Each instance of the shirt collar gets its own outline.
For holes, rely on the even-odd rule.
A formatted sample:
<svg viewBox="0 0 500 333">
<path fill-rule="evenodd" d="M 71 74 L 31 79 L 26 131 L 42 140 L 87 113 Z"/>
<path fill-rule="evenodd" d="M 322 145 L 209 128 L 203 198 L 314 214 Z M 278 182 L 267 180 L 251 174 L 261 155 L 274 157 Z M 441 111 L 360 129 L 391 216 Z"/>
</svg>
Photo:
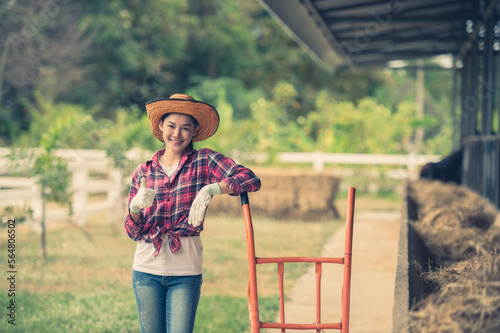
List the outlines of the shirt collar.
<svg viewBox="0 0 500 333">
<path fill-rule="evenodd" d="M 161 149 L 156 152 L 151 159 L 148 160 L 147 163 L 151 163 L 155 167 L 161 168 L 160 164 L 159 163 L 159 158 L 165 153 L 165 149 Z M 185 161 L 186 161 L 189 155 L 191 155 L 196 152 L 196 150 L 191 148 L 186 148 L 180 160 L 179 165 L 183 165 Z"/>
</svg>

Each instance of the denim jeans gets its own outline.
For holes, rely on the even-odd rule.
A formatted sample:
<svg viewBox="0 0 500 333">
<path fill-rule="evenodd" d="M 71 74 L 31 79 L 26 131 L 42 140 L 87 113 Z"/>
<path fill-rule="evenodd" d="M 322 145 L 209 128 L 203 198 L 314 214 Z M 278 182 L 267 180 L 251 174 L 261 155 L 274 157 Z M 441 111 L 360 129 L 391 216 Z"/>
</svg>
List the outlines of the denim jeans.
<svg viewBox="0 0 500 333">
<path fill-rule="evenodd" d="M 161 332 L 172 333 L 192 333 L 201 290 L 202 280 L 202 275 L 188 276 L 161 276 L 140 272 L 133 270 L 133 285 L 142 333 L 157 333 Z"/>
</svg>

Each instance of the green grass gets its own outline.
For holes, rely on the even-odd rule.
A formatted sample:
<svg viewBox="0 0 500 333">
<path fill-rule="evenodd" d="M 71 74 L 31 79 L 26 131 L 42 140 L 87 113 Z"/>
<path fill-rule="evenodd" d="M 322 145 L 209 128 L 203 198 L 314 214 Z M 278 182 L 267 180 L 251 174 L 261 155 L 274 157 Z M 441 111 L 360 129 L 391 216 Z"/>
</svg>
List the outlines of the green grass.
<svg viewBox="0 0 500 333">
<path fill-rule="evenodd" d="M 16 326 L 11 326 L 4 321 L 2 325 L 7 328 L 4 332 L 111 332 L 140 332 L 132 290 L 124 287 L 112 288 L 98 292 L 85 292 L 77 289 L 61 292 L 44 292 L 22 291 L 22 285 L 19 285 L 20 293 L 15 299 L 18 306 L 17 313 Z"/>
<path fill-rule="evenodd" d="M 40 259 L 40 237 L 28 226 L 16 226 L 16 326 L 7 324 L 7 306 L 10 299 L 7 294 L 7 282 L 4 277 L 0 297 L 1 313 L 0 332 L 140 332 L 131 280 L 131 269 L 135 245 L 124 232 L 122 225 L 107 224 L 105 216 L 96 216 L 84 227 L 91 239 L 87 238 L 82 231 L 68 223 L 51 224 L 47 233 L 47 260 Z M 243 219 L 220 218 L 209 216 L 202 237 L 204 245 L 204 282 L 196 322 L 195 332 L 248 332 L 246 240 Z M 343 221 L 303 223 L 298 221 L 282 222 L 254 219 L 257 256 L 317 255 L 335 230 L 343 225 Z M 259 267 L 259 291 L 261 314 L 267 320 L 275 319 L 278 309 L 276 267 Z M 294 282 L 308 267 L 286 266 L 287 288 L 291 288 Z M 0 248 L 6 249 L 6 229 L 0 229 Z M 5 277 L 7 268 L 5 249 L 2 270 Z"/>
<path fill-rule="evenodd" d="M 209 295 L 201 297 L 196 319 L 195 328 L 195 333 L 212 333 L 229 332 L 233 333 L 248 332 L 249 322 L 247 302 L 247 298 L 231 296 L 227 295 Z M 261 314 L 261 320 L 266 321 L 274 321 L 279 310 L 279 300 L 275 297 L 264 297 L 259 299 L 259 307 Z"/>
</svg>

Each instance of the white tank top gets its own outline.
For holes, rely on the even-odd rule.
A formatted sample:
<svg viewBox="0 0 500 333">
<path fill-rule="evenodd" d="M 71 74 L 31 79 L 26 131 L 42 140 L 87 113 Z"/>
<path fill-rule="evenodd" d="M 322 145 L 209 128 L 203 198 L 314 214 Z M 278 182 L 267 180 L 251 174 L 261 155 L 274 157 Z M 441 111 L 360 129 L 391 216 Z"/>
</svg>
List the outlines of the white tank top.
<svg viewBox="0 0 500 333">
<path fill-rule="evenodd" d="M 196 275 L 202 274 L 202 258 L 203 246 L 200 236 L 190 237 L 179 237 L 181 245 L 180 249 L 177 253 L 173 254 L 169 247 L 168 235 L 165 234 L 163 239 L 162 246 L 157 257 L 154 256 L 155 250 L 153 243 L 147 243 L 142 240 L 138 242 L 134 258 L 133 269 L 141 272 L 163 276 L 173 276 Z M 160 162 L 161 167 L 170 179 L 178 166 L 178 164 L 171 167 L 166 166 Z"/>
</svg>

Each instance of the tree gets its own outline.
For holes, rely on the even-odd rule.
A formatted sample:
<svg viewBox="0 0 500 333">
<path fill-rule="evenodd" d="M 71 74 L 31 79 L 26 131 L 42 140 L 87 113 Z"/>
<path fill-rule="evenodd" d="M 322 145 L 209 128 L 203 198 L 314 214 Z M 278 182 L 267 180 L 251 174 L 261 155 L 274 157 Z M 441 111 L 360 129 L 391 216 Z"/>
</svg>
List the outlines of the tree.
<svg viewBox="0 0 500 333">
<path fill-rule="evenodd" d="M 42 1 L 36 2 L 24 0 L 4 1 L 0 7 L 0 40 L 4 41 L 0 46 L 0 108 L 1 114 L 0 135 L 8 144 L 14 140 L 21 130 L 26 130 L 30 122 L 29 113 L 20 102 L 21 99 L 33 101 L 33 91 L 39 91 L 52 99 L 57 99 L 69 92 L 71 88 L 83 80 L 82 69 L 78 66 L 82 52 L 89 44 L 89 39 L 84 37 L 76 28 L 76 24 L 79 13 L 79 5 L 67 2 L 53 1 Z"/>
<path fill-rule="evenodd" d="M 84 61 L 86 81 L 73 92 L 69 101 L 89 107 L 98 104 L 100 108 L 98 116 L 113 119 L 119 107 L 139 106 L 143 107 L 145 101 L 165 95 L 169 96 L 172 91 L 177 91 L 177 69 L 185 56 L 188 29 L 190 18 L 185 13 L 187 5 L 186 0 L 154 0 L 145 2 L 128 0 L 103 1 L 87 1 L 83 7 L 84 14 L 79 22 L 79 29 L 94 36 L 91 47 L 87 48 L 84 54 Z"/>
<path fill-rule="evenodd" d="M 369 144 L 369 139 L 353 142 L 368 133 L 382 127 L 370 128 L 374 124 L 385 124 L 384 115 L 390 110 L 390 119 L 399 112 L 398 106 L 414 101 L 414 78 L 412 73 L 349 68 L 341 68 L 332 76 L 315 64 L 307 54 L 256 1 L 236 0 L 232 1 L 154 0 L 143 2 L 134 0 L 88 1 L 67 2 L 55 1 L 32 3 L 26 0 L 6 1 L 0 7 L 0 36 L 8 42 L 1 45 L 0 54 L 0 96 L 0 144 L 7 145 L 18 141 L 40 118 L 27 107 L 36 102 L 38 93 L 58 106 L 78 107 L 100 126 L 88 132 L 97 135 L 86 143 L 75 141 L 66 143 L 75 147 L 103 146 L 105 142 L 116 151 L 135 145 L 155 147 L 140 126 L 148 125 L 143 106 L 146 101 L 179 92 L 189 93 L 220 108 L 227 118 L 221 126 L 220 133 L 229 125 L 239 133 L 231 142 L 213 141 L 223 149 L 291 149 L 298 150 L 321 149 L 327 151 L 370 151 L 393 146 Z M 443 127 L 448 117 L 449 103 L 442 97 L 450 83 L 444 71 L 426 75 L 426 85 L 433 91 L 425 94 L 426 113 L 437 121 L 424 120 L 426 140 L 435 142 L 420 149 L 439 149 L 447 134 Z M 271 118 L 271 124 L 257 123 L 261 118 Z M 376 115 L 369 111 L 371 106 L 383 111 Z M 111 140 L 106 139 L 110 133 L 120 133 Z M 392 132 L 388 124 L 384 139 Z M 11 43 L 19 53 L 13 56 Z M 292 97 L 289 86 L 296 90 Z M 371 119 L 372 123 L 365 122 L 363 117 Z M 122 129 L 114 128 L 120 122 Z M 242 132 L 248 136 L 241 140 Z"/>
<path fill-rule="evenodd" d="M 41 253 L 44 260 L 47 256 L 46 247 L 46 208 L 49 201 L 56 202 L 71 209 L 71 203 L 69 193 L 69 187 L 71 176 L 66 163 L 63 159 L 54 155 L 53 150 L 54 137 L 57 136 L 58 128 L 56 126 L 48 130 L 41 143 L 40 148 L 36 151 L 31 151 L 20 149 L 12 149 L 11 158 L 15 164 L 18 171 L 20 166 L 29 166 L 30 176 L 36 177 L 40 190 L 42 202 L 42 214 L 40 223 L 41 229 Z"/>
<path fill-rule="evenodd" d="M 93 148 L 100 142 L 102 129 L 93 118 L 91 114 L 85 113 L 82 107 L 63 103 L 55 104 L 37 92 L 35 103 L 27 103 L 26 107 L 32 114 L 35 121 L 31 123 L 30 130 L 19 142 L 21 147 L 35 147 L 37 149 L 13 148 L 11 158 L 14 163 L 15 171 L 31 177 L 35 177 L 39 186 L 42 200 L 41 233 L 41 251 L 44 259 L 47 255 L 45 246 L 46 242 L 46 208 L 48 202 L 55 202 L 70 210 L 70 216 L 72 211 L 70 187 L 72 174 L 68 167 L 66 160 L 55 155 L 55 150 L 59 148 Z M 92 240 L 88 233 L 81 229 L 90 241 Z"/>
<path fill-rule="evenodd" d="M 262 97 L 251 104 L 252 114 L 252 124 L 253 130 L 249 135 L 255 151 L 260 152 L 264 152 L 272 154 L 284 151 L 310 151 L 313 147 L 312 140 L 301 127 L 300 121 L 292 115 L 293 111 L 299 104 L 297 100 L 298 92 L 294 86 L 286 82 L 279 82 L 272 90 L 272 98 L 268 100 Z"/>
</svg>

